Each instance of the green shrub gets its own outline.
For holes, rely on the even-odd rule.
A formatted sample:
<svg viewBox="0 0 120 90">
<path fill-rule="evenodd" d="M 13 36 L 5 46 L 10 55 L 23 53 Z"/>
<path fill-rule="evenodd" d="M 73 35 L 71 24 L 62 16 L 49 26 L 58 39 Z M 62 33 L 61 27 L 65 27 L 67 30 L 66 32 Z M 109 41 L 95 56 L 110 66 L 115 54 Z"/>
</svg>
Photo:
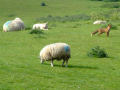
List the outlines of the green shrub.
<svg viewBox="0 0 120 90">
<path fill-rule="evenodd" d="M 31 27 L 25 27 L 25 30 L 31 30 Z"/>
<path fill-rule="evenodd" d="M 40 30 L 32 30 L 31 29 L 30 34 L 42 34 L 44 33 Z"/>
<path fill-rule="evenodd" d="M 42 1 L 41 6 L 45 6 L 47 5 L 43 2 Z"/>
<path fill-rule="evenodd" d="M 102 49 L 98 46 L 95 47 L 91 49 L 90 50 L 87 54 L 87 56 L 92 57 L 103 58 L 108 56 L 106 52 L 105 53 L 104 49 Z"/>
</svg>

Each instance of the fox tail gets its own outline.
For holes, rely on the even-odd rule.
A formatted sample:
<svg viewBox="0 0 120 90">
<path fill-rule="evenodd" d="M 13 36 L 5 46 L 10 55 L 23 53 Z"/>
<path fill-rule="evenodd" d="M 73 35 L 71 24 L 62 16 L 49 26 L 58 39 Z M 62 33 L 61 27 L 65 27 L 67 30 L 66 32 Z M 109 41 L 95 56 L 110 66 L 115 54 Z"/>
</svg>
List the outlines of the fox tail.
<svg viewBox="0 0 120 90">
<path fill-rule="evenodd" d="M 91 37 L 99 31 L 97 30 L 91 33 Z"/>
</svg>

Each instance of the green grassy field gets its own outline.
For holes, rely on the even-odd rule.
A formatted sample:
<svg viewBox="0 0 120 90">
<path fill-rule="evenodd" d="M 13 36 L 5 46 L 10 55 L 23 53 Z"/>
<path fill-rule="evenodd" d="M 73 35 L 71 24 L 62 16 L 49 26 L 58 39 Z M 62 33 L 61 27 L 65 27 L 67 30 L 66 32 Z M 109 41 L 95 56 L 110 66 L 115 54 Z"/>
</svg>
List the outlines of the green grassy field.
<svg viewBox="0 0 120 90">
<path fill-rule="evenodd" d="M 40 34 L 30 34 L 31 29 L 26 30 L 22 31 L 12 32 L 2 32 L 2 27 L 4 23 L 8 20 L 12 20 L 16 17 L 20 17 L 25 23 L 26 27 L 31 28 L 34 23 L 37 23 L 36 19 L 42 17 L 47 17 L 48 15 L 64 17 L 65 16 L 71 16 L 83 14 L 94 17 L 94 14 L 98 14 L 102 12 L 107 13 L 113 10 L 120 10 L 120 8 L 106 8 L 100 7 L 107 2 L 99 2 L 87 0 L 47 0 L 44 2 L 48 5 L 43 7 L 41 5 L 42 0 L 11 0 L 13 1 L 5 0 L 0 0 L 0 58 L 0 90 L 119 90 L 120 80 L 120 49 L 119 47 L 120 43 L 119 38 L 120 40 L 120 25 L 119 20 L 115 16 L 110 20 L 118 29 L 112 29 L 110 33 L 110 37 L 106 37 L 105 33 L 100 36 L 95 35 L 91 38 L 90 33 L 97 29 L 101 27 L 101 25 L 92 25 L 94 19 L 85 20 L 67 21 L 62 22 L 58 21 L 54 22 L 55 21 L 50 21 L 48 25 L 49 29 L 48 31 L 44 31 Z M 54 43 L 57 42 L 64 42 L 70 45 L 71 49 L 71 57 L 69 61 L 68 67 L 61 67 L 62 61 L 58 62 L 59 61 L 54 61 L 54 65 L 53 69 L 50 65 L 50 62 L 45 62 L 44 64 L 40 64 L 39 53 L 44 46 L 48 44 Z M 99 46 L 105 49 L 109 56 L 108 58 L 91 58 L 86 55 L 89 50 L 95 46 Z M 103 16 L 99 16 L 100 19 Z M 120 15 L 120 13 L 116 14 Z"/>
</svg>

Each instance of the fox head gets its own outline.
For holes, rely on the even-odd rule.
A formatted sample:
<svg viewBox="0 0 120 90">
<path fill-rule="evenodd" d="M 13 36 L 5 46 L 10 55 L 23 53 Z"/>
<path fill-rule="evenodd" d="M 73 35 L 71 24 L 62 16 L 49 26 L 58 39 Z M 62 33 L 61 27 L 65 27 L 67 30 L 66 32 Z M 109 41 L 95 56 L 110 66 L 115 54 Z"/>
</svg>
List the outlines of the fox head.
<svg viewBox="0 0 120 90">
<path fill-rule="evenodd" d="M 111 28 L 113 26 L 111 24 L 107 24 L 109 25 L 107 26 Z"/>
</svg>

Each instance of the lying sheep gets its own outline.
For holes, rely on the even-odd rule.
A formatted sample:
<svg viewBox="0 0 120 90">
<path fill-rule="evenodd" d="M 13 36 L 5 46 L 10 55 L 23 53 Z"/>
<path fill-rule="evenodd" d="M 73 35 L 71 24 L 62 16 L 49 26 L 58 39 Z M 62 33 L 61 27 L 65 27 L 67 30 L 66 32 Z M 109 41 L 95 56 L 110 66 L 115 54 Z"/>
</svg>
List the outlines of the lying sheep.
<svg viewBox="0 0 120 90">
<path fill-rule="evenodd" d="M 58 60 L 58 61 L 63 59 L 62 67 L 63 66 L 64 66 L 65 61 L 66 63 L 65 67 L 66 66 L 67 68 L 68 60 L 71 56 L 70 53 L 70 49 L 69 45 L 68 45 L 65 43 L 53 43 L 55 44 L 51 44 L 44 47 L 40 52 L 40 59 L 42 64 L 44 61 L 51 61 L 51 67 L 53 67 L 53 60 L 56 60 L 54 59 Z"/>
<path fill-rule="evenodd" d="M 34 24 L 32 28 L 33 30 L 37 30 L 35 29 L 40 30 L 48 30 L 48 25 L 47 24 L 49 23 L 41 23 L 39 24 Z"/>
<path fill-rule="evenodd" d="M 93 23 L 94 24 L 106 24 L 106 21 L 98 20 Z"/>
<path fill-rule="evenodd" d="M 3 32 L 12 31 L 19 30 L 23 30 L 25 28 L 24 23 L 20 18 L 15 18 L 14 20 L 8 21 L 3 25 Z"/>
</svg>

